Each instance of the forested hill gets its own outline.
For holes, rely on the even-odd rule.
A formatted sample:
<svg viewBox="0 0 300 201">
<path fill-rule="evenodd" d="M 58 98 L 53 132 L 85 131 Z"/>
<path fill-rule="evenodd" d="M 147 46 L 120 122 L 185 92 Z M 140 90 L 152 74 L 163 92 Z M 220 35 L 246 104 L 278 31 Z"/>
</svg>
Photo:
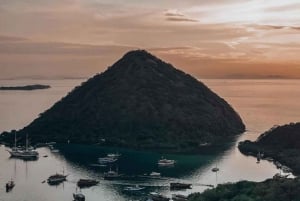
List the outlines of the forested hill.
<svg viewBox="0 0 300 201">
<path fill-rule="evenodd" d="M 130 51 L 104 72 L 96 75 L 72 91 L 68 95 L 42 114 L 30 124 L 17 132 L 18 136 L 23 136 L 27 132 L 33 142 L 43 142 L 52 141 L 61 142 L 82 143 L 95 144 L 100 143 L 104 145 L 156 150 L 160 149 L 177 152 L 194 151 L 204 144 L 222 143 L 229 141 L 231 137 L 244 131 L 245 127 L 240 117 L 229 104 L 196 79 L 143 50 Z M 7 139 L 8 133 L 4 133 L 3 138 Z"/>
</svg>

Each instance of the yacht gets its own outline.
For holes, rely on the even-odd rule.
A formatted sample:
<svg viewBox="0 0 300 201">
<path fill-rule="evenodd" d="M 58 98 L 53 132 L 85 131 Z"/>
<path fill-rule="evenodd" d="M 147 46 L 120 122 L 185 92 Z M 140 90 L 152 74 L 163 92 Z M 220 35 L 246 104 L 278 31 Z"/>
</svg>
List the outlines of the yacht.
<svg viewBox="0 0 300 201">
<path fill-rule="evenodd" d="M 122 155 L 121 154 L 117 153 L 109 153 L 108 152 L 107 157 L 112 158 L 118 158 Z"/>
<path fill-rule="evenodd" d="M 122 177 L 122 175 L 118 173 L 118 169 L 117 171 L 114 171 L 110 169 L 109 171 L 104 173 L 104 179 L 109 180 L 117 179 L 121 177 Z"/>
<path fill-rule="evenodd" d="M 175 164 L 175 160 L 171 160 L 162 158 L 162 159 L 159 160 L 158 163 L 159 166 L 173 166 Z"/>
<path fill-rule="evenodd" d="M 152 172 L 148 175 L 151 177 L 161 177 L 161 173 L 157 172 Z"/>
<path fill-rule="evenodd" d="M 20 148 L 16 147 L 16 132 L 15 135 L 15 142 L 14 147 L 10 150 L 7 151 L 10 153 L 11 157 L 19 158 L 24 159 L 37 159 L 39 155 L 39 153 L 32 148 L 30 147 L 28 147 L 28 135 L 26 135 L 26 145 L 24 150 L 24 148 Z"/>
<path fill-rule="evenodd" d="M 144 187 L 142 187 L 138 185 L 136 185 L 134 186 L 125 187 L 124 190 L 124 191 L 135 192 L 140 191 L 146 188 Z"/>
<path fill-rule="evenodd" d="M 56 173 L 56 174 L 49 176 L 48 180 L 47 178 L 47 183 L 51 185 L 57 185 L 65 181 L 66 181 L 66 177 L 69 175 L 60 174 Z"/>
<path fill-rule="evenodd" d="M 108 157 L 104 157 L 102 158 L 98 158 L 98 162 L 101 164 L 107 164 L 116 162 L 118 159 L 119 158 Z"/>
</svg>

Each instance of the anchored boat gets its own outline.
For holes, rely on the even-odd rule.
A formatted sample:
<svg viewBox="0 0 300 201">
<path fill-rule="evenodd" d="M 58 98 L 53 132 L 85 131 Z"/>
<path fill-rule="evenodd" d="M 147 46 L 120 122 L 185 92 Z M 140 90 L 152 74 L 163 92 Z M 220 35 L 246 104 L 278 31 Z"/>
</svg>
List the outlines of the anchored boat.
<svg viewBox="0 0 300 201">
<path fill-rule="evenodd" d="M 81 188 L 88 187 L 90 187 L 98 184 L 99 182 L 100 181 L 89 179 L 81 179 L 77 182 L 77 186 Z"/>
</svg>

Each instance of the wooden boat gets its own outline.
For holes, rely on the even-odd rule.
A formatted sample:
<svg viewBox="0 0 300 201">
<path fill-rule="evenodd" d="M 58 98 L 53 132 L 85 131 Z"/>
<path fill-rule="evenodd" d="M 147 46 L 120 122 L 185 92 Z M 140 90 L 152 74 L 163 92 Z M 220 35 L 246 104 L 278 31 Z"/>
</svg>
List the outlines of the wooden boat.
<svg viewBox="0 0 300 201">
<path fill-rule="evenodd" d="M 177 183 L 179 182 L 175 183 L 170 183 L 170 187 L 172 190 L 179 189 L 190 189 L 191 188 L 191 184 L 181 183 Z"/>
<path fill-rule="evenodd" d="M 175 201 L 187 201 L 188 200 L 187 196 L 178 194 L 172 194 L 172 200 Z"/>
<path fill-rule="evenodd" d="M 155 192 L 151 192 L 150 195 L 150 199 L 154 201 L 168 201 L 171 199 L 163 195 L 159 194 Z"/>
<path fill-rule="evenodd" d="M 81 179 L 77 182 L 77 186 L 81 188 L 88 187 L 90 187 L 98 184 L 99 182 L 100 181 L 89 179 Z"/>
<path fill-rule="evenodd" d="M 6 188 L 6 192 L 9 192 L 10 191 L 14 188 L 15 184 L 13 180 L 12 180 L 8 182 L 7 182 L 5 186 Z"/>
<path fill-rule="evenodd" d="M 213 169 L 212 167 L 212 172 L 218 172 L 219 170 L 219 168 L 215 167 Z"/>
<path fill-rule="evenodd" d="M 69 175 L 59 174 L 56 173 L 56 174 L 49 176 L 48 180 L 47 178 L 47 183 L 51 185 L 57 185 L 65 181 L 66 181 L 66 177 Z"/>
<path fill-rule="evenodd" d="M 81 193 L 73 193 L 73 195 L 74 201 L 85 201 L 85 196 Z"/>
</svg>

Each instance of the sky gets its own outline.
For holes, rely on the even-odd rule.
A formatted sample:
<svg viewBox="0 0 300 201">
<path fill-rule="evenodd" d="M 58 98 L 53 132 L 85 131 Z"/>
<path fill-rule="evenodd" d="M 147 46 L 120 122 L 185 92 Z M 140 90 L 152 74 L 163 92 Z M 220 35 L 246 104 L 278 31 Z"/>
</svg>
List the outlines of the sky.
<svg viewBox="0 0 300 201">
<path fill-rule="evenodd" d="M 0 0 L 0 79 L 23 78 L 59 78 L 88 77 L 103 71 L 130 50 L 139 49 L 145 49 L 155 55 L 178 68 L 199 78 L 300 78 L 300 0 L 183 0 L 68 0 Z"/>
</svg>

